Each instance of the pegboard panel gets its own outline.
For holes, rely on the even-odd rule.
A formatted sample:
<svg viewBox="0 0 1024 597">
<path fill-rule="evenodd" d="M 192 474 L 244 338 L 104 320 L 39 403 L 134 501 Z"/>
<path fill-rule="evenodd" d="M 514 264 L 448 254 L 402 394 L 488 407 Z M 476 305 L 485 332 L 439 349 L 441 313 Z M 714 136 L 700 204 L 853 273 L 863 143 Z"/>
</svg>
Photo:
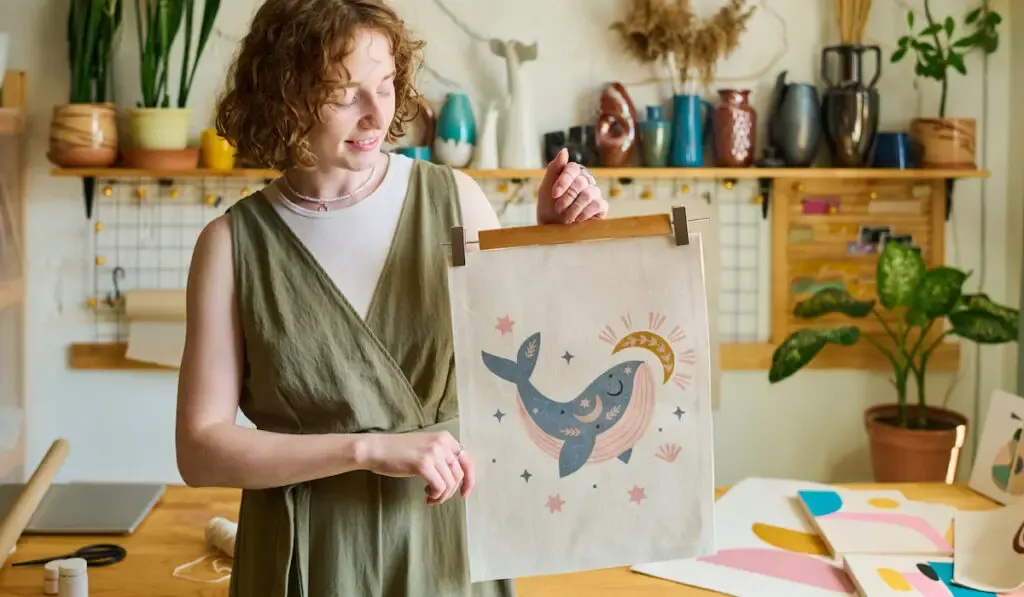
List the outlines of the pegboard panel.
<svg viewBox="0 0 1024 597">
<path fill-rule="evenodd" d="M 91 258 L 93 289 L 86 301 L 94 308 L 95 342 L 124 342 L 128 327 L 117 310 L 108 308 L 118 293 L 130 289 L 184 289 L 192 251 L 200 230 L 237 200 L 262 187 L 267 181 L 225 178 L 161 181 L 153 179 L 98 180 L 94 213 L 94 239 Z M 666 212 L 674 205 L 685 205 L 693 215 L 707 214 L 717 231 L 717 247 L 705 247 L 710 263 L 718 263 L 717 275 L 720 342 L 725 343 L 765 343 L 769 335 L 768 229 L 757 201 L 757 182 L 741 181 L 731 184 L 709 180 L 707 179 L 599 180 L 599 184 L 608 199 L 612 217 Z M 480 179 L 480 184 L 496 211 L 503 226 L 534 225 L 538 179 Z"/>
</svg>

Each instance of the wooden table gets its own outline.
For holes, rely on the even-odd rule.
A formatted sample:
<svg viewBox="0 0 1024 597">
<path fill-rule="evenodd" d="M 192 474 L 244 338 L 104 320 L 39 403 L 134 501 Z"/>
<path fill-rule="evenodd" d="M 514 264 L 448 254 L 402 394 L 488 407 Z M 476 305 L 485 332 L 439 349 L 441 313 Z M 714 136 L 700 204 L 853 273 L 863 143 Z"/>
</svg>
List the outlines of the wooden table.
<svg viewBox="0 0 1024 597">
<path fill-rule="evenodd" d="M 236 520 L 240 494 L 239 490 L 221 489 L 193 489 L 175 486 L 169 488 L 162 500 L 133 536 L 114 539 L 128 549 L 128 558 L 120 564 L 89 570 L 91 597 L 133 596 L 156 597 L 225 597 L 228 591 L 228 582 L 202 583 L 173 577 L 172 572 L 177 567 L 205 554 L 204 529 L 209 519 L 215 516 Z M 519 597 L 697 597 L 717 594 L 630 572 L 624 567 L 579 573 L 519 579 L 517 583 Z M 961 509 L 988 509 L 998 507 L 995 503 L 962 485 L 909 484 L 905 485 L 846 485 L 851 488 L 900 489 L 910 499 L 947 503 Z M 111 537 L 68 536 L 56 537 L 31 536 L 21 538 L 16 554 L 8 561 L 32 559 L 66 553 L 90 543 L 109 542 Z M 42 595 L 42 572 L 40 568 L 12 568 L 8 565 L 0 571 L 0 597 L 18 597 Z M 217 576 L 208 562 L 191 569 L 192 576 L 213 579 Z"/>
</svg>

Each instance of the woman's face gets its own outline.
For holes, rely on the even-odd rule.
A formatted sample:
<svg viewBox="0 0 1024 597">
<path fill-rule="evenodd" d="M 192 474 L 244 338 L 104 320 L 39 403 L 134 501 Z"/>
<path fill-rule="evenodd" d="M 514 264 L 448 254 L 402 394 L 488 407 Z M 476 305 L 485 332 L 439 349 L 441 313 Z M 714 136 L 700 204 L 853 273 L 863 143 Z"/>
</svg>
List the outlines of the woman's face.
<svg viewBox="0 0 1024 597">
<path fill-rule="evenodd" d="M 396 107 L 394 80 L 395 64 L 388 39 L 378 31 L 360 30 L 357 34 L 352 51 L 345 59 L 344 66 L 348 74 L 347 83 L 339 87 L 334 95 L 322 109 L 323 123 L 315 126 L 309 137 L 310 149 L 318 157 L 321 167 L 343 168 L 350 170 L 366 170 L 373 165 L 393 119 Z"/>
</svg>

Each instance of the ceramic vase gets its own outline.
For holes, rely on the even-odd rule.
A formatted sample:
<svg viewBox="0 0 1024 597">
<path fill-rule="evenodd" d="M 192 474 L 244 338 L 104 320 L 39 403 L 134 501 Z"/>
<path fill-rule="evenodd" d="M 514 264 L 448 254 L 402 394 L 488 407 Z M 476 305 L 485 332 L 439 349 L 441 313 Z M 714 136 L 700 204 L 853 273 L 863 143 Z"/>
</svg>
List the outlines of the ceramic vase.
<svg viewBox="0 0 1024 597">
<path fill-rule="evenodd" d="M 601 162 L 594 143 L 595 133 L 595 127 L 592 125 L 577 125 L 570 128 L 566 146 L 569 154 L 569 160 L 588 167 L 597 167 Z"/>
<path fill-rule="evenodd" d="M 757 115 L 750 102 L 750 90 L 744 89 L 719 89 L 720 102 L 714 110 L 712 121 L 716 162 L 720 167 L 749 167 L 754 161 L 755 153 L 757 122 Z"/>
<path fill-rule="evenodd" d="M 972 118 L 916 118 L 911 120 L 910 135 L 913 142 L 915 161 L 918 167 L 932 169 L 977 169 L 976 154 L 977 128 L 976 120 Z"/>
<path fill-rule="evenodd" d="M 498 122 L 499 116 L 499 110 L 495 102 L 490 102 L 487 106 L 482 122 L 477 144 L 473 153 L 472 167 L 476 169 L 497 169 L 499 164 Z"/>
<path fill-rule="evenodd" d="M 500 162 L 502 168 L 517 169 L 530 169 L 543 167 L 541 148 L 541 137 L 535 124 L 534 113 L 530 100 L 530 92 L 521 68 L 524 63 L 535 61 L 537 57 L 537 43 L 527 45 L 517 41 L 493 39 L 490 43 L 492 54 L 506 60 L 508 88 L 504 101 L 503 128 L 501 137 Z"/>
<path fill-rule="evenodd" d="M 115 105 L 111 103 L 102 104 L 70 104 L 54 106 L 51 119 L 48 158 L 55 165 L 65 168 L 103 168 L 113 166 L 118 159 L 119 147 Z"/>
<path fill-rule="evenodd" d="M 433 156 L 436 162 L 458 168 L 464 168 L 470 163 L 477 140 L 477 132 L 475 118 L 468 95 L 460 92 L 452 92 L 447 95 L 437 120 Z"/>
<path fill-rule="evenodd" d="M 637 119 L 633 103 L 628 93 L 620 83 L 612 83 L 605 88 L 600 97 L 597 117 L 595 144 L 599 152 L 602 166 L 612 168 L 630 166 L 637 138 Z"/>
<path fill-rule="evenodd" d="M 641 150 L 643 165 L 647 167 L 667 167 L 671 139 L 671 123 L 662 118 L 662 106 L 652 105 L 646 108 L 646 120 L 640 124 Z"/>
<path fill-rule="evenodd" d="M 704 163 L 704 148 L 709 127 L 708 122 L 712 112 L 712 108 L 708 102 L 696 94 L 678 94 L 673 97 L 673 116 L 672 141 L 669 160 L 672 167 L 702 167 Z"/>
<path fill-rule="evenodd" d="M 181 150 L 188 148 L 188 138 L 191 110 L 187 108 L 133 108 L 128 110 L 130 131 L 134 148 L 144 150 Z"/>
</svg>

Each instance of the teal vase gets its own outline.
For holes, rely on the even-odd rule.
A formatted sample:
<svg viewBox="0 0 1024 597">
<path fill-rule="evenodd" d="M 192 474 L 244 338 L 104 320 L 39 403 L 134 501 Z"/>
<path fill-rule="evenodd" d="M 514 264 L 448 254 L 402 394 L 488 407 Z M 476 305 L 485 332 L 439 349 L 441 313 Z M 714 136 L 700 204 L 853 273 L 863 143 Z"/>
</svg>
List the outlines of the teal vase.
<svg viewBox="0 0 1024 597">
<path fill-rule="evenodd" d="M 476 122 L 469 97 L 465 93 L 457 92 L 448 93 L 440 112 L 436 125 L 433 156 L 436 162 L 458 168 L 464 168 L 470 163 L 477 140 Z"/>
<path fill-rule="evenodd" d="M 662 106 L 647 106 L 647 119 L 640 123 L 641 149 L 643 164 L 647 167 L 666 167 L 671 146 L 671 122 L 662 119 Z"/>
</svg>

